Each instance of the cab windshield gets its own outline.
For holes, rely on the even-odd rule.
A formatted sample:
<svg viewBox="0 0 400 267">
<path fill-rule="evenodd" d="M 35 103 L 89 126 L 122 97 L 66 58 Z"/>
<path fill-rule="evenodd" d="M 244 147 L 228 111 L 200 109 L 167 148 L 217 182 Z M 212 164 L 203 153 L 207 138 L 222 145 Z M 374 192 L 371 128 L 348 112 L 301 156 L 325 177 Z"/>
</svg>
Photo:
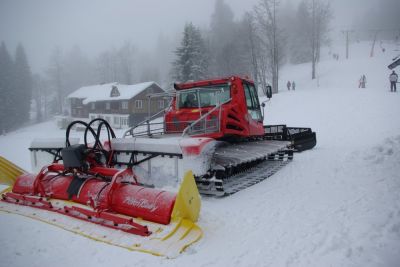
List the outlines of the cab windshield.
<svg viewBox="0 0 400 267">
<path fill-rule="evenodd" d="M 177 94 L 177 108 L 191 108 L 208 107 L 212 107 L 218 105 L 227 101 L 231 98 L 230 93 L 230 88 L 229 84 L 224 84 L 220 85 L 216 85 L 204 87 L 195 87 L 190 89 L 178 91 Z"/>
</svg>

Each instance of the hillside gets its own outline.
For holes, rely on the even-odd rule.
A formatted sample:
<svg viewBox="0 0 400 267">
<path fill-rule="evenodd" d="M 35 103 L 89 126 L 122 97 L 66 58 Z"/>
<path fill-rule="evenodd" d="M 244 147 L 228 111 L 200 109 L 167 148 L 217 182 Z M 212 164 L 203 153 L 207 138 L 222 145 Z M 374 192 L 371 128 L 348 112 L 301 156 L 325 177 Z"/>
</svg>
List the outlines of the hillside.
<svg viewBox="0 0 400 267">
<path fill-rule="evenodd" d="M 204 232 L 204 237 L 176 259 L 166 259 L 113 247 L 84 238 L 45 224 L 15 215 L 0 213 L 0 255 L 3 266 L 201 266 L 398 266 L 400 259 L 400 125 L 400 92 L 394 93 L 389 92 L 388 65 L 393 57 L 400 53 L 394 44 L 386 43 L 386 52 L 377 51 L 374 57 L 369 57 L 370 43 L 352 44 L 351 57 L 348 61 L 342 57 L 336 62 L 327 52 L 318 67 L 318 80 L 310 81 L 310 64 L 284 66 L 281 72 L 280 91 L 266 106 L 265 124 L 286 124 L 292 126 L 308 126 L 317 132 L 318 143 L 314 149 L 295 155 L 294 161 L 268 179 L 231 196 L 220 199 L 203 197 L 201 215 L 199 223 Z M 30 169 L 28 147 L 31 140 L 44 134 L 49 137 L 64 136 L 63 131 L 57 130 L 53 121 L 21 129 L 5 136 L 0 136 L 0 154 L 25 168 Z M 297 81 L 296 91 L 286 91 L 285 84 L 288 79 Z M 358 80 L 363 73 L 367 78 L 367 89 L 358 88 Z"/>
</svg>

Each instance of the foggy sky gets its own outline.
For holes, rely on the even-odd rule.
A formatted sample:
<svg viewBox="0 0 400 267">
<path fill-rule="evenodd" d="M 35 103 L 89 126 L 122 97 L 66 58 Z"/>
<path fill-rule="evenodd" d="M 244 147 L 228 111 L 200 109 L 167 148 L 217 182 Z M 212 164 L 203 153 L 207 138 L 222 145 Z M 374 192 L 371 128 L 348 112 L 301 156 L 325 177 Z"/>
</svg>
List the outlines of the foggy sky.
<svg viewBox="0 0 400 267">
<path fill-rule="evenodd" d="M 55 46 L 59 46 L 65 51 L 76 45 L 91 57 L 111 47 L 118 47 L 126 41 L 130 41 L 140 49 L 152 50 L 160 34 L 174 38 L 178 38 L 186 22 L 192 22 L 203 29 L 209 26 L 215 0 L 67 0 L 63 1 L 57 0 L 0 0 L 0 40 L 5 42 L 11 54 L 20 41 L 24 46 L 33 71 L 42 72 L 47 66 L 50 54 Z M 364 1 L 360 0 L 332 0 L 331 3 L 335 13 L 335 25 L 346 25 L 351 23 L 353 17 L 364 7 L 366 2 L 379 1 L 375 0 Z M 245 11 L 250 11 L 259 0 L 225 0 L 231 7 L 235 15 L 235 19 L 239 19 Z M 301 0 L 284 0 L 282 5 L 294 5 Z"/>
</svg>

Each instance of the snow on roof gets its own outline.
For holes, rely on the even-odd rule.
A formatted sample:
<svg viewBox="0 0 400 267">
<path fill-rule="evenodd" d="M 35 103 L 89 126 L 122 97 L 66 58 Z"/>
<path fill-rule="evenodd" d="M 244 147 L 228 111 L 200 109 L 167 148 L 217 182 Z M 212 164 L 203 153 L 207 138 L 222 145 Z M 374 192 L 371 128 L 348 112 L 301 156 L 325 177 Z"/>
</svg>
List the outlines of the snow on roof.
<svg viewBox="0 0 400 267">
<path fill-rule="evenodd" d="M 72 98 L 76 98 L 83 99 L 83 104 L 87 104 L 91 102 L 113 100 L 128 100 L 134 97 L 140 93 L 144 90 L 155 84 L 155 85 L 159 87 L 155 82 L 147 82 L 131 85 L 127 85 L 121 84 L 114 82 L 115 83 L 102 84 L 98 85 L 86 86 L 80 88 L 67 96 L 68 99 Z M 111 92 L 114 86 L 116 86 L 120 96 L 111 96 Z"/>
</svg>

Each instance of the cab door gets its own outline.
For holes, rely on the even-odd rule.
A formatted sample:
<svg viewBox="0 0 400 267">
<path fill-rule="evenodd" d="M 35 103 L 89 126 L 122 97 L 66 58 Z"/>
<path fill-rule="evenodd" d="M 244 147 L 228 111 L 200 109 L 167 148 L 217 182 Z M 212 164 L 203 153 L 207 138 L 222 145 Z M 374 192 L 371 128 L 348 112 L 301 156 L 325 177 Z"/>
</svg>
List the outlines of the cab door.
<svg viewBox="0 0 400 267">
<path fill-rule="evenodd" d="M 245 93 L 246 102 L 247 110 L 247 115 L 249 126 L 249 132 L 251 136 L 260 135 L 264 135 L 263 120 L 259 101 L 257 91 L 254 85 L 245 82 L 244 81 L 243 86 Z"/>
</svg>

